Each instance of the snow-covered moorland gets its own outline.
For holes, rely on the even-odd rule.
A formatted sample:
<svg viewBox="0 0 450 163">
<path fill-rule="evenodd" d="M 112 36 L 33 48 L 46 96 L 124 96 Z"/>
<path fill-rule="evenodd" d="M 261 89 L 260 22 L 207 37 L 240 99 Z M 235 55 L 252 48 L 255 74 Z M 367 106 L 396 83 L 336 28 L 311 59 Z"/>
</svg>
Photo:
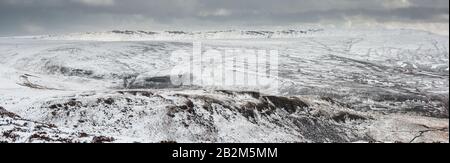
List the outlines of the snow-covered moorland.
<svg viewBox="0 0 450 163">
<path fill-rule="evenodd" d="M 61 35 L 0 38 L 0 142 L 163 142 L 407 142 L 449 142 L 448 128 L 449 64 L 449 37 L 413 30 L 353 30 L 321 29 L 316 30 L 242 31 L 185 32 L 179 31 L 154 32 L 142 31 L 118 31 Z M 202 85 L 180 86 L 172 85 L 170 81 L 171 70 L 178 64 L 171 61 L 172 52 L 179 50 L 193 51 L 193 40 L 202 42 L 204 50 L 229 48 L 279 50 L 278 75 L 269 79 L 278 83 L 277 87 L 211 87 Z M 242 67 L 231 66 L 226 69 L 231 72 L 241 73 Z"/>
</svg>

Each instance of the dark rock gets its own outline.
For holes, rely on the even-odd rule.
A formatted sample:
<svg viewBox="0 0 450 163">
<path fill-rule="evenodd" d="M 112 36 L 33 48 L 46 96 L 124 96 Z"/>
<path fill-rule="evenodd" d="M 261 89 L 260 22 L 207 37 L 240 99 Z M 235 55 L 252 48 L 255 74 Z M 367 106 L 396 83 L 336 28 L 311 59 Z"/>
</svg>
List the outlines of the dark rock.
<svg viewBox="0 0 450 163">
<path fill-rule="evenodd" d="M 151 92 L 142 92 L 141 95 L 146 97 L 150 97 L 154 94 Z"/>
<path fill-rule="evenodd" d="M 289 97 L 291 98 L 286 97 L 268 96 L 263 96 L 262 99 L 269 103 L 272 107 L 277 108 L 282 108 L 286 110 L 289 114 L 295 113 L 298 108 L 304 108 L 309 106 L 306 103 L 299 99 L 295 97 Z"/>
<path fill-rule="evenodd" d="M 441 102 L 444 108 L 443 114 L 444 114 L 446 118 L 449 118 L 449 97 L 450 96 L 446 95 L 442 97 L 441 98 Z"/>
<path fill-rule="evenodd" d="M 172 34 L 189 34 L 187 32 L 181 31 L 166 31 L 167 33 Z"/>
<path fill-rule="evenodd" d="M 114 99 L 110 98 L 109 98 L 104 101 L 104 102 L 109 105 L 111 105 L 115 102 Z"/>
<path fill-rule="evenodd" d="M 66 104 L 70 106 L 75 106 L 76 104 L 76 102 L 74 101 L 70 101 Z"/>
<path fill-rule="evenodd" d="M 91 143 L 106 143 L 115 141 L 116 140 L 112 137 L 100 136 L 96 136 L 92 139 Z"/>
<path fill-rule="evenodd" d="M 58 108 L 57 105 L 50 105 L 49 108 L 52 109 L 57 109 Z"/>
<path fill-rule="evenodd" d="M 189 99 L 186 103 L 186 105 L 187 107 L 192 109 L 193 107 L 194 109 L 194 103 L 190 100 Z"/>
<path fill-rule="evenodd" d="M 80 133 L 79 134 L 80 139 L 81 138 L 87 137 L 90 136 L 86 133 L 82 133 L 84 132 Z"/>
<path fill-rule="evenodd" d="M 9 130 L 4 132 L 3 131 L 2 136 L 13 140 L 13 141 L 17 141 L 15 140 L 20 136 L 18 135 L 13 133 L 14 130 Z"/>
<path fill-rule="evenodd" d="M 110 105 L 114 104 L 115 100 L 113 98 L 109 98 L 103 99 L 105 98 L 101 98 L 97 99 L 97 101 L 98 104 L 103 104 Z"/>
<path fill-rule="evenodd" d="M 162 141 L 159 143 L 168 144 L 176 144 L 178 142 L 174 141 Z"/>
<path fill-rule="evenodd" d="M 8 111 L 2 107 L 0 105 L 0 116 L 4 117 L 5 116 L 11 118 L 19 118 L 21 117 L 16 114 Z"/>
<path fill-rule="evenodd" d="M 344 123 L 350 120 L 351 121 L 363 120 L 367 120 L 368 119 L 364 117 L 359 115 L 343 112 L 339 112 L 339 113 L 333 116 L 332 119 L 337 122 L 342 123 Z"/>
</svg>

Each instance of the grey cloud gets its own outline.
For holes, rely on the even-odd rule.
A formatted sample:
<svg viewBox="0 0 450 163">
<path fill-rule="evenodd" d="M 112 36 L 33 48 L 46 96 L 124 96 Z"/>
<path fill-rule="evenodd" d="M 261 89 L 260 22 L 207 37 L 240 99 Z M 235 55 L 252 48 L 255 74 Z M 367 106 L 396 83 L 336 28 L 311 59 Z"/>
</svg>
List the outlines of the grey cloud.
<svg viewBox="0 0 450 163">
<path fill-rule="evenodd" d="M 207 26 L 216 27 L 239 25 L 287 25 L 292 24 L 329 22 L 338 24 L 346 21 L 350 17 L 357 17 L 381 23 L 386 22 L 395 22 L 402 23 L 415 22 L 448 23 L 449 5 L 449 0 L 0 0 L 0 35 L 19 35 L 49 33 L 60 33 L 82 31 L 88 31 L 107 30 L 115 28 L 131 28 L 151 29 L 160 28 L 203 27 Z"/>
</svg>

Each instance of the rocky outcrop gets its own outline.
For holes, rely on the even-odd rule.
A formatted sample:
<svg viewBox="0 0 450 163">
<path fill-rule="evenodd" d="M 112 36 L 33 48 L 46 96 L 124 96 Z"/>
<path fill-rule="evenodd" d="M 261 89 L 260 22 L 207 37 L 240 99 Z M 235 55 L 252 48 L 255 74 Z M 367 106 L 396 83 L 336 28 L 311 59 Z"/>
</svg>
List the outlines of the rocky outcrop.
<svg viewBox="0 0 450 163">
<path fill-rule="evenodd" d="M 2 141 L 7 142 L 89 142 L 96 143 L 119 142 L 308 142 L 312 143 L 339 142 L 402 142 L 406 143 L 427 142 L 448 142 L 448 119 L 442 119 L 410 115 L 385 115 L 374 112 L 358 112 L 339 105 L 338 102 L 314 96 L 294 96 L 290 97 L 268 96 L 255 92 L 211 91 L 124 90 L 73 97 L 61 98 L 38 103 L 26 111 L 32 115 L 41 115 L 30 118 L 40 123 L 23 119 L 11 112 L 1 111 L 3 124 L 0 128 L 3 134 Z"/>
<path fill-rule="evenodd" d="M 81 132 L 75 132 L 71 129 L 67 129 L 61 128 L 53 124 L 45 123 L 38 122 L 22 118 L 16 114 L 8 111 L 2 107 L 0 107 L 0 143 L 77 143 L 100 142 L 112 142 L 102 139 L 98 139 L 102 137 L 100 137 Z"/>
</svg>

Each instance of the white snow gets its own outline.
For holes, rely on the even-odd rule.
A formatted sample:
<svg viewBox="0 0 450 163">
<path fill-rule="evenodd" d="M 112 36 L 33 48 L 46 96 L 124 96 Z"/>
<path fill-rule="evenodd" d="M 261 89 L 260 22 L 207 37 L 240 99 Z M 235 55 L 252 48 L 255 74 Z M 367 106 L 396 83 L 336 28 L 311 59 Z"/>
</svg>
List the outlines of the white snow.
<svg viewBox="0 0 450 163">
<path fill-rule="evenodd" d="M 448 98 L 449 80 L 449 37 L 411 30 L 353 30 L 321 29 L 317 30 L 287 30 L 265 31 L 236 30 L 209 32 L 158 32 L 154 33 L 135 31 L 120 31 L 61 35 L 0 38 L 0 106 L 22 117 L 21 121 L 33 121 L 54 124 L 66 133 L 73 133 L 71 139 L 76 139 L 74 133 L 88 133 L 91 140 L 93 136 L 105 136 L 114 137 L 116 142 L 155 142 L 166 141 L 189 142 L 288 142 L 339 141 L 359 141 L 366 132 L 374 139 L 387 142 L 406 141 L 423 129 L 417 126 L 424 125 L 431 127 L 439 124 L 441 138 L 439 134 L 427 133 L 417 141 L 448 141 L 448 102 L 446 114 L 443 99 Z M 267 78 L 268 83 L 279 82 L 279 87 L 269 85 L 258 87 L 224 86 L 211 87 L 199 85 L 189 87 L 173 88 L 163 83 L 157 87 L 149 86 L 148 79 L 168 76 L 177 63 L 171 62 L 170 57 L 175 50 L 193 51 L 192 40 L 203 42 L 204 49 L 242 48 L 247 49 L 278 50 L 280 54 L 278 75 Z M 305 117 L 315 119 L 313 113 L 287 113 L 280 108 L 270 116 L 256 110 L 254 121 L 225 106 L 240 108 L 249 103 L 258 103 L 262 100 L 247 94 L 226 95 L 213 90 L 258 91 L 266 95 L 295 96 L 311 103 L 312 112 L 343 111 L 370 116 L 374 119 L 355 124 L 336 124 L 333 120 L 318 118 L 325 129 L 334 125 L 341 126 L 343 132 L 352 133 L 332 141 L 327 135 L 322 139 L 313 139 L 305 133 L 307 128 L 299 129 L 292 124 Z M 226 67 L 226 73 L 245 73 L 244 67 L 228 67 L 224 65 L 207 65 L 206 70 L 219 66 Z M 194 113 L 186 113 L 175 108 L 184 105 L 189 100 L 194 103 Z M 132 87 L 155 94 L 148 97 L 144 95 L 121 94 L 117 91 L 133 92 Z M 383 134 L 388 130 L 398 130 L 410 125 L 409 134 L 402 134 L 396 131 L 391 135 Z M 67 108 L 51 106 L 65 104 L 74 100 L 81 104 Z M 286 126 L 281 127 L 272 120 L 292 119 L 292 121 L 278 122 Z M 200 78 L 207 82 L 218 82 L 212 78 Z M 211 100 L 216 101 L 208 108 L 202 108 Z M 249 74 L 260 76 L 264 75 L 250 70 Z M 354 131 L 345 131 L 345 125 L 352 127 Z M 112 99 L 114 104 L 104 104 L 107 99 Z M 0 131 L 11 130 L 0 125 Z M 27 135 L 22 139 L 11 142 L 24 142 Z M 326 98 L 332 99 L 338 103 L 328 102 Z M 178 96 L 185 93 L 188 97 Z M 90 141 L 85 138 L 78 141 Z M 175 109 L 173 116 L 170 109 Z M 335 112 L 327 114 L 333 116 Z"/>
</svg>

